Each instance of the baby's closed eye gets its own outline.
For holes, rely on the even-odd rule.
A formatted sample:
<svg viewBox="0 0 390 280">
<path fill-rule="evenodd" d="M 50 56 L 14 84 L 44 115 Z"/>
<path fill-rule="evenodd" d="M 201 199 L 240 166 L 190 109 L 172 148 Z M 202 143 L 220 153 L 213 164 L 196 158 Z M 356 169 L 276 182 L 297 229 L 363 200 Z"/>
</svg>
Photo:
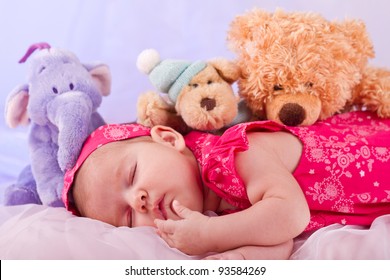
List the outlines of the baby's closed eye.
<svg viewBox="0 0 390 280">
<path fill-rule="evenodd" d="M 131 228 L 132 226 L 132 215 L 133 211 L 131 207 L 129 206 L 128 206 L 126 211 L 125 212 L 125 216 L 126 226 Z"/>
<path fill-rule="evenodd" d="M 135 164 L 137 163 L 133 164 L 130 170 L 129 177 L 129 183 L 128 185 L 130 186 L 134 184 L 134 182 L 136 174 L 137 168 L 137 164 Z"/>
</svg>

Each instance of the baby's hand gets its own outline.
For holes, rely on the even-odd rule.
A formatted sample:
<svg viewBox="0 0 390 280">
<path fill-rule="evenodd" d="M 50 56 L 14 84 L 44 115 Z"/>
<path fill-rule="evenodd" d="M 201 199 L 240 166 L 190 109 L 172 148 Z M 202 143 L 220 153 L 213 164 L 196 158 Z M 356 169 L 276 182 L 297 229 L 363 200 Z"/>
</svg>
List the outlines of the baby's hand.
<svg viewBox="0 0 390 280">
<path fill-rule="evenodd" d="M 176 248 L 187 254 L 194 255 L 201 254 L 209 252 L 209 248 L 207 236 L 204 236 L 202 231 L 208 222 L 209 218 L 201 213 L 191 210 L 181 205 L 178 201 L 174 201 L 172 206 L 177 214 L 181 219 L 176 221 L 172 220 L 155 220 L 158 234 L 167 242 L 170 247 Z"/>
</svg>

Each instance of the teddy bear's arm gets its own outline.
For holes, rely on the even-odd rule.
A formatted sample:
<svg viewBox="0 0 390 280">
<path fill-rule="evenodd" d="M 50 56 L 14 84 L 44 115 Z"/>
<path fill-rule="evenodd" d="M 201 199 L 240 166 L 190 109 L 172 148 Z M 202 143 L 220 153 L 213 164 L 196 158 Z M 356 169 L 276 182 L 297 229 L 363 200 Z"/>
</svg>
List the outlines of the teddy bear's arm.
<svg viewBox="0 0 390 280">
<path fill-rule="evenodd" d="M 144 94 L 140 95 L 137 104 L 137 112 L 138 122 L 146 126 L 151 127 L 158 125 L 164 125 L 169 126 L 181 132 L 185 132 L 188 128 L 181 117 L 177 113 L 174 106 L 170 105 L 158 94 L 152 91 L 149 91 Z"/>
<path fill-rule="evenodd" d="M 390 71 L 386 69 L 379 68 L 373 67 L 367 67 L 364 72 L 360 84 L 354 89 L 353 96 L 352 105 L 362 106 L 371 111 L 377 112 L 378 116 L 385 118 L 390 117 Z"/>
</svg>

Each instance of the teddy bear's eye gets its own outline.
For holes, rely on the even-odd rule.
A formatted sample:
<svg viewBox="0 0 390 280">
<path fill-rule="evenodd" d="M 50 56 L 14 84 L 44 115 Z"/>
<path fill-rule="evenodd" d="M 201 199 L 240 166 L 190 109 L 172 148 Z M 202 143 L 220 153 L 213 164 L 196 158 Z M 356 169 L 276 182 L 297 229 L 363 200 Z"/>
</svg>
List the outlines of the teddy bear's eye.
<svg viewBox="0 0 390 280">
<path fill-rule="evenodd" d="M 306 85 L 306 87 L 312 88 L 313 87 L 313 83 L 312 82 L 308 82 L 304 85 Z"/>
<path fill-rule="evenodd" d="M 211 80 L 208 80 L 207 84 L 209 84 L 209 85 L 213 83 Z"/>
<path fill-rule="evenodd" d="M 278 84 L 275 84 L 273 88 L 275 90 L 273 91 L 278 91 L 283 90 L 283 89 L 282 85 Z"/>
<path fill-rule="evenodd" d="M 58 91 L 56 87 L 53 87 L 52 89 L 53 93 L 58 94 Z"/>
<path fill-rule="evenodd" d="M 198 87 L 198 84 L 196 83 L 192 84 L 189 85 L 195 88 Z"/>
</svg>

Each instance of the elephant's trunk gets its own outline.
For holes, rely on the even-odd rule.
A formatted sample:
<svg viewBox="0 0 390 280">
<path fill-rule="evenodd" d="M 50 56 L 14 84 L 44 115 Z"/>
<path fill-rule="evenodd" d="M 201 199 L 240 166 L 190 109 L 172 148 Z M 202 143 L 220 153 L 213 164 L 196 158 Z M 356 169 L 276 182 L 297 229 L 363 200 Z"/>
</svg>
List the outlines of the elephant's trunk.
<svg viewBox="0 0 390 280">
<path fill-rule="evenodd" d="M 54 125 L 58 127 L 58 162 L 61 169 L 64 172 L 72 167 L 75 163 L 84 141 L 87 137 L 89 132 L 88 130 L 91 119 L 93 108 L 92 102 L 87 94 L 79 91 L 71 91 L 60 94 L 48 104 L 48 118 Z"/>
</svg>

